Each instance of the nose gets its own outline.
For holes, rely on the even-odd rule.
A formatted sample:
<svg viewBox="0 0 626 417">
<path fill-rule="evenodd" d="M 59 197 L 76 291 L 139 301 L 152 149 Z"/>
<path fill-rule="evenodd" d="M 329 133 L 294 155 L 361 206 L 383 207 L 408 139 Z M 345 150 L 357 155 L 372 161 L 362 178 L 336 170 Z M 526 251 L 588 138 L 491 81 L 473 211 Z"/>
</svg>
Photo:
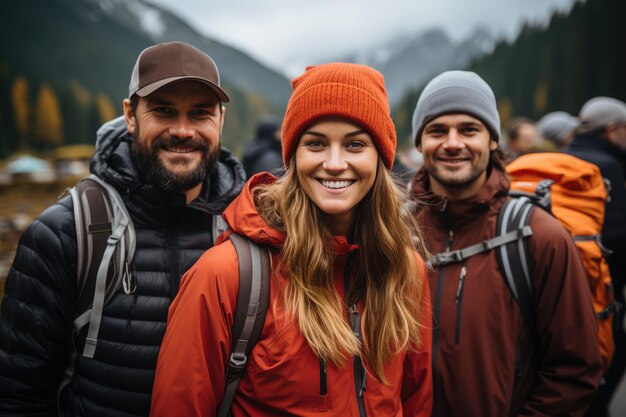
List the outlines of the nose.
<svg viewBox="0 0 626 417">
<path fill-rule="evenodd" d="M 193 125 L 189 120 L 187 116 L 183 114 L 181 114 L 173 120 L 169 130 L 171 136 L 176 137 L 181 139 L 190 138 L 194 137 L 195 131 Z"/>
<path fill-rule="evenodd" d="M 347 164 L 343 149 L 339 146 L 330 146 L 327 152 L 327 156 L 323 163 L 323 168 L 330 172 L 339 172 L 344 170 L 347 168 Z"/>
<path fill-rule="evenodd" d="M 465 145 L 460 136 L 457 128 L 451 128 L 448 132 L 448 136 L 443 144 L 443 148 L 450 151 L 454 151 L 463 148 Z"/>
</svg>

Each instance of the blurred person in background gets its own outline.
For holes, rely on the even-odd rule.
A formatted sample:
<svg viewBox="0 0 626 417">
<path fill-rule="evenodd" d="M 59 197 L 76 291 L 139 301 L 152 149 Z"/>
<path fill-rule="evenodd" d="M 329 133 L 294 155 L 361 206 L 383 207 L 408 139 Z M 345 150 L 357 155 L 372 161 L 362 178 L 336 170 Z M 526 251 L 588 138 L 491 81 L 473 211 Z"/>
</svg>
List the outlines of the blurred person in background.
<svg viewBox="0 0 626 417">
<path fill-rule="evenodd" d="M 537 124 L 537 132 L 541 142 L 538 147 L 541 151 L 550 152 L 559 152 L 569 145 L 573 139 L 575 130 L 579 124 L 578 118 L 562 111 L 556 111 L 547 114 L 542 117 Z"/>
<path fill-rule="evenodd" d="M 532 120 L 522 117 L 515 117 L 508 121 L 505 128 L 507 143 L 504 151 L 510 159 L 514 159 L 521 155 L 534 151 L 537 144 L 537 134 L 535 124 Z"/>
<path fill-rule="evenodd" d="M 282 157 L 280 131 L 281 125 L 279 120 L 273 116 L 265 116 L 258 124 L 256 128 L 256 135 L 254 139 L 245 145 L 243 153 L 242 161 L 248 178 L 252 177 L 254 174 L 267 171 L 277 176 L 282 176 L 284 172 L 284 167 Z"/>
<path fill-rule="evenodd" d="M 605 216 L 602 234 L 602 243 L 614 253 L 606 256 L 613 282 L 615 298 L 622 306 L 614 318 L 614 330 L 615 352 L 609 371 L 605 377 L 606 383 L 601 386 L 597 397 L 589 413 L 590 416 L 607 416 L 612 397 L 618 387 L 626 369 L 626 334 L 622 325 L 624 318 L 624 292 L 626 280 L 626 109 L 626 103 L 610 97 L 595 97 L 586 102 L 582 107 L 579 114 L 580 126 L 575 133 L 575 137 L 565 152 L 598 166 L 603 176 L 610 181 L 609 199 L 606 205 Z"/>
</svg>

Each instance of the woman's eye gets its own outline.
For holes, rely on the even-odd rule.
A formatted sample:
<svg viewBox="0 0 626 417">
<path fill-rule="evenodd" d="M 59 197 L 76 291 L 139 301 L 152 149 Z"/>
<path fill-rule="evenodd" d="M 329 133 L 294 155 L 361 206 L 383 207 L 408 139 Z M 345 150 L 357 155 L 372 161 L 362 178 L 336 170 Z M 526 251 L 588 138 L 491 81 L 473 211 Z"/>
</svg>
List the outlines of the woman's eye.
<svg viewBox="0 0 626 417">
<path fill-rule="evenodd" d="M 347 144 L 347 148 L 353 150 L 358 150 L 366 146 L 365 143 L 358 141 L 352 141 Z"/>
<path fill-rule="evenodd" d="M 311 149 L 321 149 L 324 145 L 324 143 L 320 140 L 310 140 L 305 142 L 305 146 Z"/>
</svg>

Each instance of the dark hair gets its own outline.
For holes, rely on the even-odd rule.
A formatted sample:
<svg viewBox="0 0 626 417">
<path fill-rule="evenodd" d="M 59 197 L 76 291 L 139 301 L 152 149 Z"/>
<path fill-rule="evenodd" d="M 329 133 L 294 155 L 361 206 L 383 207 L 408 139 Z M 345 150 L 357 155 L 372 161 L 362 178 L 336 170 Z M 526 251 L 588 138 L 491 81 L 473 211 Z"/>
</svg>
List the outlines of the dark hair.
<svg viewBox="0 0 626 417">
<path fill-rule="evenodd" d="M 495 151 L 491 151 L 490 156 L 490 162 L 493 167 L 499 171 L 504 173 L 506 172 L 505 167 L 509 159 L 499 146 Z"/>
<path fill-rule="evenodd" d="M 136 114 L 136 112 L 139 102 L 140 97 L 136 94 L 133 94 L 130 98 L 130 103 L 133 114 Z"/>
<path fill-rule="evenodd" d="M 519 130 L 521 126 L 526 124 L 535 125 L 533 121 L 527 118 L 523 117 L 516 117 L 511 119 L 507 122 L 505 130 L 508 140 L 513 141 L 517 139 L 519 135 Z"/>
</svg>

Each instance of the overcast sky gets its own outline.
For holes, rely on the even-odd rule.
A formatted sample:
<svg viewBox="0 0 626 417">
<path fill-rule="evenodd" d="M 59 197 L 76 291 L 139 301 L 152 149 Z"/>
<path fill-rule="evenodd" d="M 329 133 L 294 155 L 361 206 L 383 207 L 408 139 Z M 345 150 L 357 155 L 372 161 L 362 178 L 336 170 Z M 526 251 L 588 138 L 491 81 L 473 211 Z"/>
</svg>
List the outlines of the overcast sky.
<svg viewBox="0 0 626 417">
<path fill-rule="evenodd" d="M 240 49 L 269 66 L 291 76 L 301 73 L 306 65 L 372 48 L 386 40 L 440 26 L 455 40 L 465 37 L 477 27 L 483 27 L 499 37 L 506 36 L 510 38 L 517 34 L 523 21 L 546 22 L 553 10 L 569 10 L 574 0 L 323 0 L 148 0 L 178 14 L 203 34 Z"/>
</svg>

